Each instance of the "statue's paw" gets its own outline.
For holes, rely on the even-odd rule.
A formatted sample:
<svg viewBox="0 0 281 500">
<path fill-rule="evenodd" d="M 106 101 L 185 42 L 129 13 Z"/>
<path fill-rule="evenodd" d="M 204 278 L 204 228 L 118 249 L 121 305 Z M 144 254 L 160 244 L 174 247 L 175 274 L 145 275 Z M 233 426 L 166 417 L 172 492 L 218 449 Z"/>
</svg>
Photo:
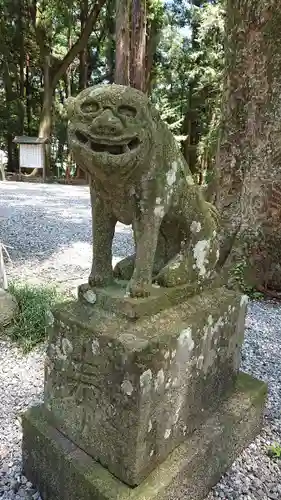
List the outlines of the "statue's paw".
<svg viewBox="0 0 281 500">
<path fill-rule="evenodd" d="M 114 268 L 113 274 L 116 279 L 124 280 L 129 281 L 132 277 L 134 271 L 135 259 L 135 255 L 133 255 L 125 258 L 118 262 Z"/>
<path fill-rule="evenodd" d="M 132 278 L 129 284 L 128 289 L 129 293 L 132 298 L 142 298 L 150 296 L 151 292 L 151 284 L 144 280 L 135 280 Z"/>
<path fill-rule="evenodd" d="M 199 273 L 200 269 L 196 269 L 192 263 L 188 262 L 187 265 L 178 265 L 178 263 L 172 262 L 164 267 L 155 278 L 155 282 L 161 286 L 170 288 L 171 287 L 179 286 L 188 284 L 196 289 L 199 286 L 203 286 L 209 284 L 213 280 L 215 276 L 215 272 L 213 268 L 206 268 L 206 272 L 203 276 Z"/>
</svg>

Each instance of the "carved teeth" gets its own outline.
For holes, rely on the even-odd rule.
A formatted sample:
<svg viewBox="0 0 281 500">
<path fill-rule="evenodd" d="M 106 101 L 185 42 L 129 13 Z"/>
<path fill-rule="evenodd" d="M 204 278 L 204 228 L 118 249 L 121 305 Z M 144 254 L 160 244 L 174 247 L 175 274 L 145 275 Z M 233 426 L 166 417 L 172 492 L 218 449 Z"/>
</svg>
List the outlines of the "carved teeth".
<svg viewBox="0 0 281 500">
<path fill-rule="evenodd" d="M 91 140 L 87 136 L 87 135 L 79 131 L 76 131 L 75 134 L 79 142 L 86 146 L 94 152 L 100 152 L 98 153 L 106 152 L 113 155 L 121 155 L 130 152 L 138 147 L 139 143 L 139 139 L 137 138 L 132 139 L 129 143 L 122 144 L 118 143 L 114 144 L 102 143 Z"/>
</svg>

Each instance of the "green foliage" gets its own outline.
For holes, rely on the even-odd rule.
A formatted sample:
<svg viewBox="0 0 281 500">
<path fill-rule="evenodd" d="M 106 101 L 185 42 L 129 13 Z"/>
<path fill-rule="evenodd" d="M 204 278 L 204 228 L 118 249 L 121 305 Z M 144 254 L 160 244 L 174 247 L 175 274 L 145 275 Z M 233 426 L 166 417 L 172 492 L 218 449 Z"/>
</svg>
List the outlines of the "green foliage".
<svg viewBox="0 0 281 500">
<path fill-rule="evenodd" d="M 169 3 L 166 11 L 166 15 L 156 59 L 156 76 L 152 93 L 152 99 L 175 135 L 182 136 L 183 151 L 194 173 L 194 167 L 203 174 L 206 183 L 211 177 L 216 153 L 220 123 L 220 105 L 222 89 L 224 52 L 223 44 L 224 26 L 222 2 L 206 2 L 194 2 L 192 6 L 187 6 L 185 2 Z"/>
<path fill-rule="evenodd" d="M 263 294 L 255 289 L 254 287 L 247 284 L 245 280 L 245 276 L 247 267 L 247 265 L 245 261 L 241 261 L 234 266 L 232 270 L 231 275 L 233 279 L 234 284 L 244 293 L 254 300 L 260 300 L 264 298 Z"/>
<path fill-rule="evenodd" d="M 274 443 L 274 444 L 268 447 L 268 451 L 267 451 L 269 456 L 275 459 L 281 459 L 281 447 L 278 443 Z"/>
<path fill-rule="evenodd" d="M 147 0 L 147 28 L 153 42 L 149 47 L 152 55 L 151 86 L 151 97 L 173 132 L 180 139 L 186 159 L 195 165 L 196 169 L 204 173 L 205 183 L 211 178 L 217 144 L 220 121 L 220 100 L 222 85 L 224 23 L 222 1 L 194 0 L 190 3 L 183 0 Z M 11 150 L 17 163 L 17 151 L 12 141 L 15 135 L 38 135 L 44 88 L 44 69 L 47 57 L 53 73 L 80 35 L 83 5 L 87 3 L 76 0 L 61 1 L 57 0 L 19 0 L 15 2 L 0 0 L 1 17 L 0 22 L 0 125 L 0 146 L 9 151 L 11 161 Z M 96 25 L 90 36 L 85 50 L 87 70 L 87 85 L 113 81 L 115 50 L 115 0 L 107 0 L 100 14 Z M 52 139 L 52 163 L 55 174 L 57 165 L 63 168 L 70 162 L 67 145 L 66 122 L 63 115 L 63 109 L 66 98 L 79 92 L 81 81 L 81 66 L 79 57 L 75 58 L 57 84 L 54 95 Z M 88 1 L 88 13 L 94 3 Z M 189 148 L 196 154 L 189 154 Z"/>
<path fill-rule="evenodd" d="M 63 300 L 63 295 L 55 288 L 41 285 L 39 286 L 30 285 L 25 283 L 14 283 L 16 282 L 10 284 L 9 289 L 10 293 L 14 295 L 18 302 L 19 306 L 19 313 L 15 320 L 14 325 L 10 328 L 8 332 L 12 339 L 18 343 L 26 353 L 27 352 L 46 339 L 46 315 L 52 306 L 57 302 Z"/>
</svg>

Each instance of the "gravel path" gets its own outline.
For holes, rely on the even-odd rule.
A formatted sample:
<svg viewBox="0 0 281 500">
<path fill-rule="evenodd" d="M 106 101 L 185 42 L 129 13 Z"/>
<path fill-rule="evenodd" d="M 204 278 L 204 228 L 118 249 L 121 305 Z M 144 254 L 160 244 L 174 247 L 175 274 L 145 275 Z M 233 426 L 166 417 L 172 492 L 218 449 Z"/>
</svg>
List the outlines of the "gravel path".
<svg viewBox="0 0 281 500">
<path fill-rule="evenodd" d="M 0 184 L 0 207 L 1 241 L 5 244 L 11 246 L 10 253 L 13 263 L 8 265 L 8 273 L 10 277 L 50 283 L 52 280 L 65 288 L 73 289 L 88 276 L 91 260 L 91 218 L 88 189 L 84 187 L 72 187 L 57 185 L 44 185 L 8 182 Z M 272 302 L 250 303 L 247 319 L 246 337 L 243 352 L 243 369 L 270 384 L 263 432 L 236 461 L 230 470 L 209 495 L 208 500 L 220 499 L 227 500 L 281 500 L 281 460 L 275 461 L 267 455 L 268 446 L 274 443 L 281 443 L 281 306 Z M 39 494 L 21 473 L 21 426 L 18 414 L 42 397 L 44 347 L 24 357 L 21 352 L 8 341 L 1 339 L 0 344 L 0 500 L 40 500 Z M 130 231 L 120 224 L 117 228 L 114 244 L 114 257 L 116 261 L 131 251 L 132 243 Z"/>
<path fill-rule="evenodd" d="M 9 251 L 11 258 L 17 264 L 7 267 L 11 277 L 21 276 L 33 281 L 48 282 L 52 280 L 64 285 L 75 287 L 77 282 L 82 282 L 88 278 L 91 264 L 91 216 L 89 190 L 84 186 L 48 185 L 7 182 L 8 183 L 0 183 L 0 206 L 1 240 L 6 246 L 10 246 Z M 126 226 L 118 223 L 113 244 L 113 253 L 115 261 L 119 260 L 132 251 L 132 241 L 130 232 Z"/>
</svg>

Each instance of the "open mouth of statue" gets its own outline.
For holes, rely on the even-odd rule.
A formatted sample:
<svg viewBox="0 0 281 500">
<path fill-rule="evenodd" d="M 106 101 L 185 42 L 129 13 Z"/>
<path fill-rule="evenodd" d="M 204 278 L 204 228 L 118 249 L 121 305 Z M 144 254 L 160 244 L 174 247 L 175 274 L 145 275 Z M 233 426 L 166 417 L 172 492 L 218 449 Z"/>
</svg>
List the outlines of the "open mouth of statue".
<svg viewBox="0 0 281 500">
<path fill-rule="evenodd" d="M 105 152 L 114 155 L 121 155 L 126 153 L 131 152 L 138 148 L 140 144 L 139 138 L 135 137 L 126 141 L 118 142 L 114 143 L 96 142 L 80 131 L 76 131 L 75 135 L 79 142 L 82 143 L 88 147 L 94 152 L 101 153 Z"/>
</svg>

